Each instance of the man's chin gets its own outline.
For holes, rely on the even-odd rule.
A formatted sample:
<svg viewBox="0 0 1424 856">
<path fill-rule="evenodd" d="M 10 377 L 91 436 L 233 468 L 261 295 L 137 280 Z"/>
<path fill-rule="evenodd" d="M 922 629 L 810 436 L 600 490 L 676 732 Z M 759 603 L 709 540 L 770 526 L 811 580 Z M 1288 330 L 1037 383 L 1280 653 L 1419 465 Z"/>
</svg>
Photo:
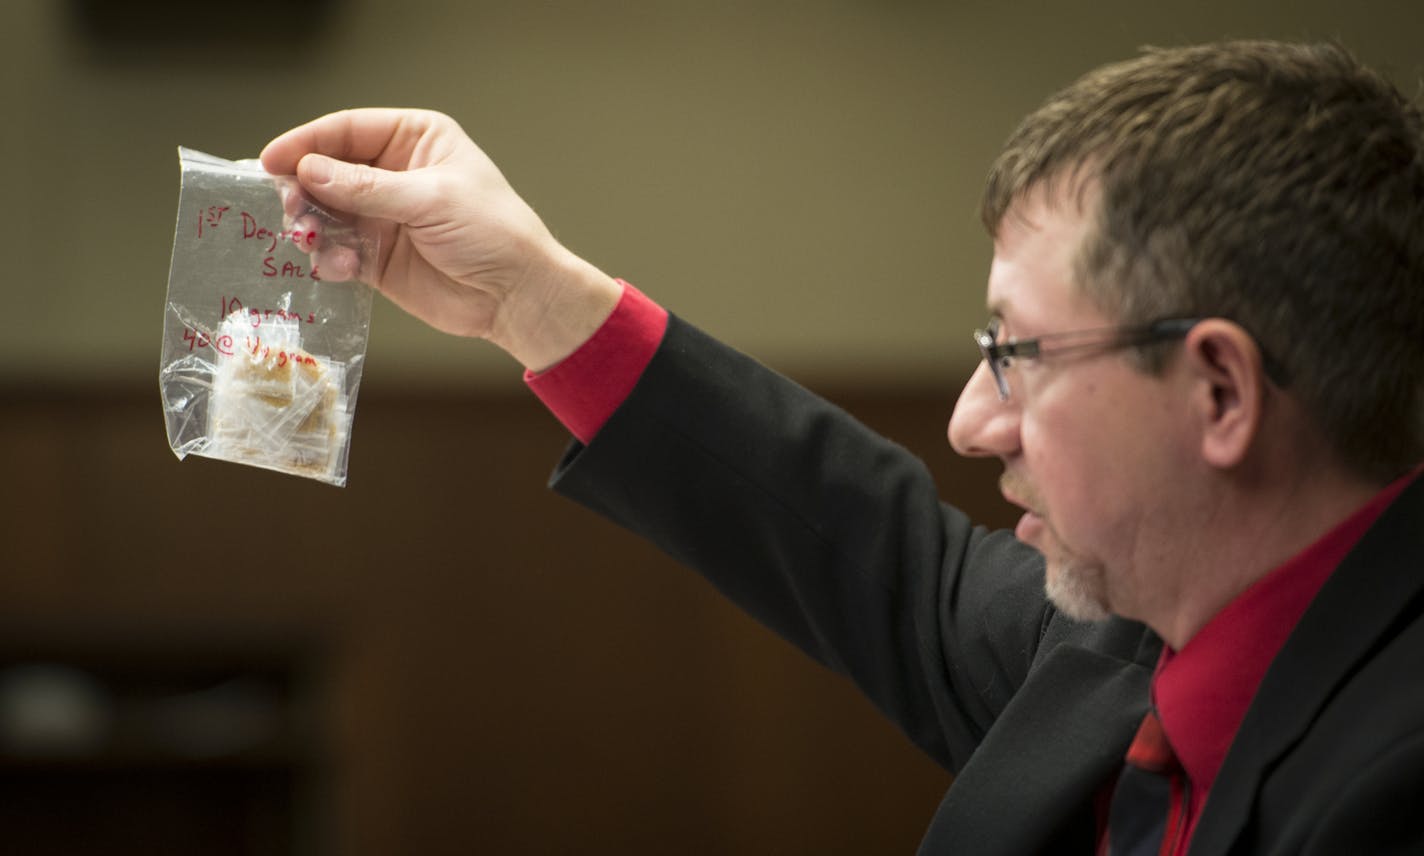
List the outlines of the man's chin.
<svg viewBox="0 0 1424 856">
<path fill-rule="evenodd" d="M 1103 568 L 1099 565 L 1060 559 L 1050 559 L 1046 577 L 1045 588 L 1048 599 L 1061 613 L 1074 620 L 1087 622 L 1104 621 L 1111 615 L 1107 605 Z"/>
</svg>

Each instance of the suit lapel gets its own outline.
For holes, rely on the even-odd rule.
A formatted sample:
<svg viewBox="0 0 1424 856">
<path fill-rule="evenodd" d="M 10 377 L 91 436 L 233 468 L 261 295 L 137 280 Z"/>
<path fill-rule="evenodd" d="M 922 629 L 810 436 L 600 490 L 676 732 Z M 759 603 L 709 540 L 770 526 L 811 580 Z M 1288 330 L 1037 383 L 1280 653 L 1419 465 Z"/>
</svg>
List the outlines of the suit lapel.
<svg viewBox="0 0 1424 856">
<path fill-rule="evenodd" d="M 1416 573 L 1401 573 L 1401 568 L 1416 568 L 1424 557 L 1424 541 L 1417 531 L 1424 513 L 1424 481 L 1423 477 L 1406 489 L 1368 532 L 1327 581 L 1267 671 L 1219 773 L 1193 839 L 1192 855 L 1226 853 L 1248 823 L 1265 771 L 1303 737 L 1335 690 L 1354 673 L 1424 584 Z"/>
<path fill-rule="evenodd" d="M 1084 811 L 1101 785 L 1120 767 L 1125 749 L 1146 709 L 1149 682 L 1159 643 L 1150 633 L 1134 662 L 1073 645 L 1059 645 L 1045 658 L 1008 705 L 942 801 L 922 844 L 921 853 L 973 853 L 979 856 L 1002 854 L 1093 852 L 1091 814 Z"/>
</svg>

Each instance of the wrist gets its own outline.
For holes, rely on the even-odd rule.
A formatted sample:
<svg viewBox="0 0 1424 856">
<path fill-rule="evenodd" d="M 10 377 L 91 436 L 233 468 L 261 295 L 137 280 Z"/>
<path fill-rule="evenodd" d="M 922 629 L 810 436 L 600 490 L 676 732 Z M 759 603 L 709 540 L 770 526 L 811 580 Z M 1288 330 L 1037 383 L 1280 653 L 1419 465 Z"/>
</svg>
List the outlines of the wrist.
<svg viewBox="0 0 1424 856">
<path fill-rule="evenodd" d="M 528 272 L 525 281 L 512 291 L 500 309 L 488 338 L 510 354 L 530 372 L 542 372 L 562 361 L 586 342 L 612 314 L 622 295 L 623 285 L 559 245 L 541 270 Z"/>
</svg>

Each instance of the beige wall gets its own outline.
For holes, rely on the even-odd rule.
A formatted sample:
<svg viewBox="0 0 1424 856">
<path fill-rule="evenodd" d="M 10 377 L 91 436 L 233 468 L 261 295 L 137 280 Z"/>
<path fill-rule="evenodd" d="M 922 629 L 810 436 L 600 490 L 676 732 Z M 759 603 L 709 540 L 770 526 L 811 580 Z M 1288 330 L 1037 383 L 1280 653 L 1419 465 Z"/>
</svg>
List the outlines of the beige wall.
<svg viewBox="0 0 1424 856">
<path fill-rule="evenodd" d="M 148 375 L 156 363 L 177 188 L 176 146 L 182 144 L 230 157 L 253 156 L 273 134 L 322 111 L 362 104 L 422 105 L 449 111 L 485 146 L 566 243 L 615 274 L 633 279 L 677 311 L 790 372 L 934 380 L 971 356 L 965 332 L 979 319 L 988 248 L 974 217 L 981 175 L 1014 121 L 1054 88 L 1095 64 L 1128 55 L 1139 45 L 1235 36 L 1335 38 L 1411 81 L 1424 63 L 1424 4 L 1414 0 L 1272 3 L 1118 0 L 1066 3 L 827 0 L 823 2 L 591 2 L 335 0 L 318 28 L 263 48 L 170 43 L 101 51 L 77 37 L 70 2 L 9 0 L 0 12 L 6 181 L 4 290 L 10 324 L 0 343 L 0 365 L 8 375 Z M 383 305 L 375 319 L 367 383 L 403 382 L 412 375 L 511 385 L 508 362 L 480 347 L 435 336 Z M 283 17 L 282 4 L 230 5 L 221 14 L 268 15 L 274 28 L 300 34 L 304 23 Z"/>
</svg>

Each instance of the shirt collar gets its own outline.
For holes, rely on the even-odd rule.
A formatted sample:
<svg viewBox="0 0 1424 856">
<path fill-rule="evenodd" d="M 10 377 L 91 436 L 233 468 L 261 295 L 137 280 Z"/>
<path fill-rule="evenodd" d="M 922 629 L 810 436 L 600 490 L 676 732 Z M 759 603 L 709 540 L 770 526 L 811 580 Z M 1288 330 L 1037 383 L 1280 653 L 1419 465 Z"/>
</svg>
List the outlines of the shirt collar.
<svg viewBox="0 0 1424 856">
<path fill-rule="evenodd" d="M 1252 585 L 1211 619 L 1178 653 L 1165 646 L 1152 684 L 1153 701 L 1169 740 L 1192 784 L 1194 806 L 1205 799 L 1239 726 L 1268 667 L 1328 577 L 1395 498 L 1422 471 L 1420 467 L 1392 483 L 1332 530 Z"/>
</svg>

